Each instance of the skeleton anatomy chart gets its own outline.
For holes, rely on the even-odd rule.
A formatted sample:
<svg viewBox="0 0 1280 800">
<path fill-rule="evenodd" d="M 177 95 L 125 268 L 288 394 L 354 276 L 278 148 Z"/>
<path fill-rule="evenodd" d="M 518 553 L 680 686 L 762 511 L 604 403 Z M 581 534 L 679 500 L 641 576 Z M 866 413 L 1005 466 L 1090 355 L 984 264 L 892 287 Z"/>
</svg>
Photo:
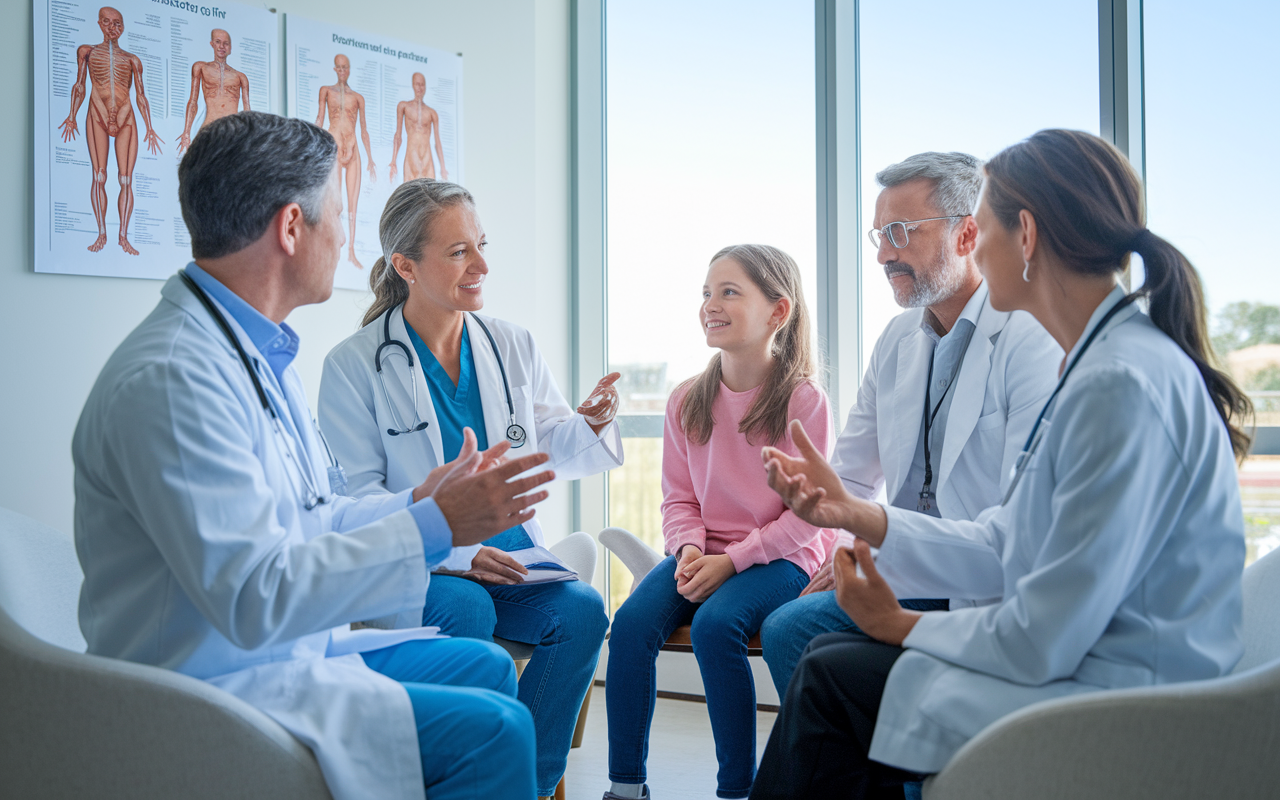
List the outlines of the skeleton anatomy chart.
<svg viewBox="0 0 1280 800">
<path fill-rule="evenodd" d="M 285 20 L 289 115 L 316 123 L 330 131 L 338 141 L 347 241 L 335 278 L 338 288 L 365 289 L 368 285 L 368 269 L 381 254 L 378 233 L 379 216 L 391 190 L 403 180 L 425 176 L 462 182 L 461 93 L 462 58 L 454 53 L 289 15 Z"/>
<path fill-rule="evenodd" d="M 207 5 L 208 0 L 111 0 L 112 5 L 80 0 L 34 0 L 35 70 L 35 270 L 43 272 L 164 279 L 190 259 L 189 239 L 177 203 L 177 164 L 192 138 L 206 122 L 246 108 L 279 112 L 281 80 L 277 51 L 279 25 L 274 13 L 229 2 Z"/>
</svg>

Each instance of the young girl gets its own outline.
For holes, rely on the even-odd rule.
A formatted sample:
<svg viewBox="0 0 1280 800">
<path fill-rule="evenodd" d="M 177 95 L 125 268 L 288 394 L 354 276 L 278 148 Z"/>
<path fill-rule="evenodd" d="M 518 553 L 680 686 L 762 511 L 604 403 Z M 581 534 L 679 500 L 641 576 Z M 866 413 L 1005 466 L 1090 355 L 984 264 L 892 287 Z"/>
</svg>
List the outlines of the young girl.
<svg viewBox="0 0 1280 800">
<path fill-rule="evenodd" d="M 668 557 L 648 574 L 614 616 L 606 685 L 611 789 L 604 798 L 648 798 L 645 765 L 648 735 L 656 694 L 656 656 L 673 629 L 691 622 L 693 646 L 703 679 L 719 764 L 718 797 L 747 798 L 755 773 L 755 693 L 746 644 L 772 610 L 797 597 L 826 556 L 835 534 L 799 520 L 767 486 L 759 451 L 768 444 L 795 453 L 787 431 L 788 420 L 797 419 L 824 453 L 833 432 L 828 399 L 814 381 L 808 316 L 796 262 L 783 252 L 764 245 L 739 245 L 723 249 L 712 259 L 704 288 L 700 318 L 708 346 L 720 349 L 703 373 L 678 387 L 667 405 L 663 455 L 663 529 Z"/>
</svg>

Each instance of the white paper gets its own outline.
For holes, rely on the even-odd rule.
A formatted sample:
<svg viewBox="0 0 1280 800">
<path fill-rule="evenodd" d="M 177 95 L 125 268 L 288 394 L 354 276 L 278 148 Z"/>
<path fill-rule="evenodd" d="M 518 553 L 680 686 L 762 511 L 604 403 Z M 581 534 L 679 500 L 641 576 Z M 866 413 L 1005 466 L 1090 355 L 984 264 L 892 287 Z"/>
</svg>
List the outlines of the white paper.
<svg viewBox="0 0 1280 800">
<path fill-rule="evenodd" d="M 340 153 L 350 154 L 343 166 L 343 225 L 348 238 L 334 278 L 339 288 L 368 290 L 368 272 L 382 254 L 378 234 L 379 218 L 392 189 L 416 169 L 417 175 L 462 183 L 462 57 L 455 53 L 381 35 L 288 15 L 285 20 L 289 115 L 321 125 L 340 139 Z M 395 157 L 396 175 L 392 180 L 389 169 L 398 127 L 402 138 Z M 421 75 L 421 101 L 415 98 L 414 75 Z M 339 76 L 339 68 L 349 70 L 344 83 Z M 409 164 L 411 146 L 415 154 Z"/>
<path fill-rule="evenodd" d="M 208 114 L 210 96 L 220 108 L 243 110 L 246 95 L 251 109 L 280 113 L 279 24 L 275 13 L 237 3 L 178 0 L 111 0 L 111 6 L 74 0 L 33 0 L 35 129 L 35 270 L 39 272 L 164 279 L 191 259 L 189 239 L 177 199 L 178 142 L 183 133 L 193 88 L 193 64 L 202 63 L 190 133 L 196 135 Z M 66 133 L 82 55 L 86 58 L 83 99 L 74 117 L 75 136 Z M 99 22 L 109 9 L 117 9 L 124 30 L 112 39 Z M 98 159 L 99 211 L 94 208 L 95 167 L 89 140 L 102 144 Z M 220 60 L 214 49 L 214 30 L 224 31 L 231 51 Z M 120 240 L 122 198 L 125 206 L 126 241 L 139 255 L 129 254 Z M 147 116 L 157 139 L 152 147 L 147 144 Z M 99 215 L 106 236 L 97 252 L 89 249 L 100 242 Z M 115 127 L 111 125 L 110 105 L 115 104 Z M 105 79 L 115 68 L 116 81 Z"/>
<path fill-rule="evenodd" d="M 508 552 L 508 555 L 530 570 L 523 578 L 523 583 L 530 584 L 548 582 L 578 580 L 578 573 L 570 568 L 550 551 L 540 545 L 534 547 Z M 528 568 L 534 564 L 548 564 L 555 564 L 562 569 L 546 569 Z"/>
<path fill-rule="evenodd" d="M 349 627 L 336 628 L 331 633 L 330 643 L 326 651 L 326 657 L 335 657 L 352 653 L 367 652 L 372 649 L 379 649 L 396 645 L 408 641 L 447 638 L 440 634 L 437 625 L 393 630 L 386 630 L 367 628 L 352 631 Z"/>
</svg>

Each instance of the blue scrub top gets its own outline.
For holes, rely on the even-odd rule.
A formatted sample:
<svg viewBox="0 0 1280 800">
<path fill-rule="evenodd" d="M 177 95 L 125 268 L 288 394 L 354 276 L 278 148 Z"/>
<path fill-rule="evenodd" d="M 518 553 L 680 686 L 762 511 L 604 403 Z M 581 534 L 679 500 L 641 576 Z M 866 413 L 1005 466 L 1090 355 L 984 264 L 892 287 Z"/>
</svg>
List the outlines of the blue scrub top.
<svg viewBox="0 0 1280 800">
<path fill-rule="evenodd" d="M 483 451 L 489 447 L 482 400 L 475 378 L 475 365 L 465 321 L 461 337 L 460 374 L 456 386 L 433 354 L 406 320 L 405 325 L 413 347 L 421 364 L 439 424 L 444 459 L 449 462 L 457 458 L 463 445 L 463 428 L 470 427 L 476 435 L 478 447 Z M 517 525 L 481 543 L 507 552 L 532 547 L 534 543 L 522 525 Z"/>
</svg>

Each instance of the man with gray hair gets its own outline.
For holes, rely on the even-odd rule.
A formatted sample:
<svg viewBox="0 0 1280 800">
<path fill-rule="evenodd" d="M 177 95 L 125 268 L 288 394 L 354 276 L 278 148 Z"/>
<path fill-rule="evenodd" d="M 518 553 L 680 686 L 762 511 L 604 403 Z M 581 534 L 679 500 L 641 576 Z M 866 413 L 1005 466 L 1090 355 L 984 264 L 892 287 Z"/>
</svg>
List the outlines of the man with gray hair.
<svg viewBox="0 0 1280 800">
<path fill-rule="evenodd" d="M 835 445 L 832 465 L 850 492 L 867 500 L 883 491 L 887 504 L 949 519 L 970 519 L 1001 501 L 1013 465 L 1038 412 L 1053 389 L 1063 351 L 1029 313 L 994 311 L 973 256 L 978 228 L 973 218 L 983 180 L 981 160 L 967 154 L 926 152 L 888 167 L 875 176 L 881 187 L 870 236 L 898 304 L 908 310 L 893 319 L 877 341 L 853 408 Z M 836 603 L 830 558 L 799 597 L 768 616 L 761 630 L 763 653 L 781 699 L 808 643 L 819 634 L 858 630 Z M 901 604 L 914 610 L 948 609 L 946 599 L 905 599 Z M 852 536 L 842 531 L 839 546 L 852 546 Z"/>
<path fill-rule="evenodd" d="M 471 435 L 456 461 L 441 467 L 417 487 L 359 500 L 341 496 L 344 475 L 324 444 L 293 362 L 300 340 L 284 320 L 295 307 L 328 299 L 343 240 L 336 143 L 330 134 L 307 122 L 246 111 L 210 122 L 194 140 L 178 168 L 180 208 L 190 233 L 194 260 L 164 285 L 158 306 L 111 355 L 87 401 L 74 436 L 76 542 L 84 573 L 79 616 L 90 653 L 168 668 L 209 682 L 267 713 L 313 751 L 335 800 L 372 797 L 408 800 L 488 797 L 534 796 L 534 742 L 531 715 L 517 699 L 513 663 L 503 650 L 486 642 L 438 637 L 433 629 L 351 631 L 350 623 L 421 609 L 431 568 L 458 546 L 474 544 L 529 519 L 552 472 L 516 477 L 548 460 L 543 453 L 503 462 L 507 442 L 480 454 Z"/>
</svg>

